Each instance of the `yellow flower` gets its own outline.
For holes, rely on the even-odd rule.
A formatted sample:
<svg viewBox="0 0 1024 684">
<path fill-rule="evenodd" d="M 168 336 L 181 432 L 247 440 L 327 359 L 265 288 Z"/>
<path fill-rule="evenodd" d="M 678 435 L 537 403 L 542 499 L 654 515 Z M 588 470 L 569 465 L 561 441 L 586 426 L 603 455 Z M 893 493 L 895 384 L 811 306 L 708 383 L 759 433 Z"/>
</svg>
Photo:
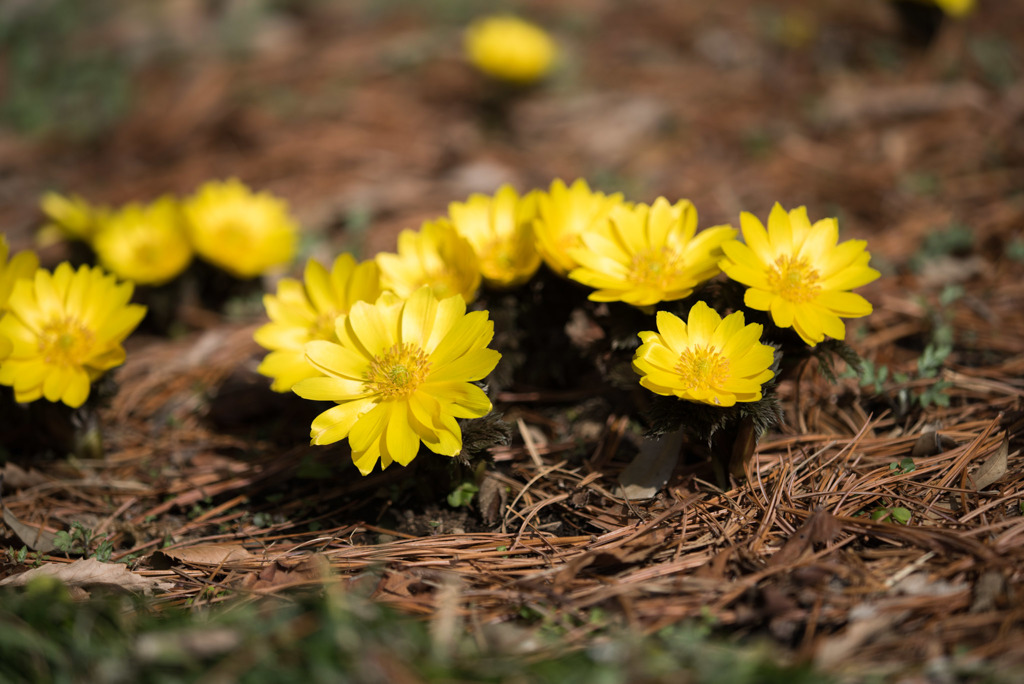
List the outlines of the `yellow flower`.
<svg viewBox="0 0 1024 684">
<path fill-rule="evenodd" d="M 52 244 L 64 238 L 90 242 L 98 230 L 108 210 L 103 207 L 95 207 L 79 196 L 74 194 L 67 197 L 52 191 L 44 194 L 40 203 L 41 208 L 49 221 L 39 232 L 39 242 L 44 245 Z"/>
<path fill-rule="evenodd" d="M 205 260 L 238 278 L 247 279 L 261 275 L 272 267 L 287 264 L 293 259 L 296 249 L 298 228 L 290 215 L 286 201 L 264 192 L 254 193 L 237 179 L 231 179 L 223 182 L 213 181 L 204 184 L 184 205 L 188 232 L 197 253 Z"/>
<path fill-rule="evenodd" d="M 13 350 L 0 364 L 0 385 L 13 386 L 16 402 L 30 402 L 43 397 L 52 402 L 60 401 L 74 408 L 81 406 L 88 397 L 91 382 L 108 370 L 124 362 L 125 352 L 121 344 L 145 315 L 145 307 L 128 303 L 134 290 L 131 283 L 119 283 L 99 267 L 82 266 L 76 271 L 65 261 L 52 273 L 42 269 L 35 271 L 34 278 L 17 281 L 8 302 L 8 311 L 0 321 L 0 337 L 5 336 L 13 343 Z"/>
<path fill-rule="evenodd" d="M 380 268 L 382 287 L 395 293 L 404 298 L 409 297 L 423 285 L 429 285 L 438 298 L 445 298 L 457 294 L 461 295 L 467 303 L 473 301 L 481 281 L 481 275 L 479 261 L 471 244 L 457 232 L 447 219 L 439 219 L 432 222 L 425 222 L 419 231 L 403 230 L 398 237 L 398 253 L 379 253 L 375 258 Z"/>
<path fill-rule="evenodd" d="M 91 243 L 102 266 L 120 278 L 142 285 L 161 285 L 173 279 L 185 270 L 191 261 L 193 253 L 184 230 L 180 205 L 173 197 L 165 196 L 148 205 L 128 204 L 105 218 Z"/>
<path fill-rule="evenodd" d="M 948 15 L 958 17 L 963 16 L 971 12 L 974 8 L 975 0 L 934 0 L 937 5 Z"/>
<path fill-rule="evenodd" d="M 722 257 L 721 244 L 735 236 L 736 231 L 728 226 L 712 227 L 697 233 L 697 211 L 689 200 L 682 200 L 671 206 L 665 198 L 658 198 L 652 205 L 618 206 L 611 211 L 609 226 L 604 230 L 581 234 L 582 247 L 569 250 L 569 254 L 581 265 L 569 274 L 571 278 L 596 289 L 589 297 L 593 301 L 622 301 L 640 307 L 650 306 L 662 301 L 676 300 L 688 296 L 698 284 L 719 274 L 718 262 Z"/>
<path fill-rule="evenodd" d="M 465 300 L 457 295 L 439 300 L 428 287 L 421 288 L 405 301 L 392 293 L 384 293 L 374 304 L 356 302 L 349 313 L 338 318 L 335 326 L 339 342 L 313 341 L 306 345 L 306 358 L 325 375 L 299 381 L 292 390 L 306 399 L 335 401 L 338 405 L 319 415 L 312 423 L 312 444 L 329 444 L 348 437 L 354 463 L 363 475 L 369 474 L 379 459 L 384 469 L 394 461 L 406 466 L 417 454 L 422 441 L 432 452 L 453 457 L 462 450 L 462 433 L 456 419 L 485 416 L 492 406 L 484 391 L 472 383 L 490 374 L 501 355 L 487 346 L 493 336 L 493 326 L 486 311 L 466 312 Z"/>
<path fill-rule="evenodd" d="M 265 294 L 263 300 L 271 322 L 258 329 L 254 335 L 256 342 L 270 351 L 258 367 L 258 372 L 273 379 L 272 390 L 286 393 L 297 381 L 321 374 L 305 358 L 305 344 L 312 340 L 325 340 L 337 342 L 334 323 L 339 315 L 347 314 L 356 301 L 374 302 L 381 293 L 378 268 L 375 262 L 367 261 L 357 265 L 353 255 L 346 253 L 337 257 L 330 272 L 318 262 L 310 260 L 305 268 L 304 283 L 290 278 L 283 279 L 278 283 L 277 295 Z"/>
<path fill-rule="evenodd" d="M 5 233 L 0 235 L 0 319 L 1 321 L 6 310 L 8 301 L 16 281 L 24 279 L 32 278 L 39 265 L 38 258 L 34 252 L 28 250 L 17 253 L 8 262 L 9 247 Z M 12 342 L 0 333 L 0 360 L 6 357 L 12 349 Z"/>
<path fill-rule="evenodd" d="M 15 281 L 33 277 L 34 273 L 38 268 L 39 262 L 38 258 L 34 252 L 28 250 L 20 251 L 8 260 L 9 252 L 9 245 L 5 234 L 0 234 L 0 315 L 2 315 L 13 288 Z"/>
<path fill-rule="evenodd" d="M 932 4 L 938 6 L 945 14 L 955 17 L 962 17 L 973 11 L 975 4 L 975 0 L 915 0 L 924 4 Z"/>
<path fill-rule="evenodd" d="M 510 288 L 526 282 L 536 271 L 540 264 L 540 256 L 535 247 L 532 222 L 536 214 L 536 204 L 535 193 L 529 193 L 521 198 L 512 186 L 504 185 L 491 197 L 480 194 L 472 194 L 465 203 L 450 202 L 448 213 L 451 222 L 457 231 L 471 243 L 478 257 L 483 278 L 488 285 L 499 288 Z"/>
<path fill-rule="evenodd" d="M 471 64 L 486 75 L 500 80 L 524 85 L 532 83 L 544 77 L 551 70 L 557 54 L 555 43 L 544 30 L 533 24 L 513 16 L 491 16 L 474 21 L 465 32 L 464 49 Z"/>
<path fill-rule="evenodd" d="M 546 264 L 558 274 L 564 276 L 579 265 L 570 255 L 570 250 L 581 246 L 580 235 L 605 228 L 611 209 L 623 203 L 623 196 L 620 192 L 608 196 L 600 192 L 592 192 L 584 179 L 577 179 L 568 189 L 562 180 L 557 179 L 551 183 L 549 190 L 538 194 L 538 218 L 533 222 L 537 248 Z"/>
<path fill-rule="evenodd" d="M 879 272 L 868 266 L 870 255 L 863 240 L 848 240 L 838 245 L 838 224 L 835 218 L 822 219 L 811 225 L 804 206 L 787 212 L 776 202 L 769 216 L 767 231 L 756 217 L 747 212 L 741 214 L 741 228 L 746 245 L 735 239 L 722 246 L 726 256 L 721 263 L 722 270 L 732 279 L 748 286 L 744 299 L 745 305 L 753 309 L 770 312 L 774 323 L 781 328 L 793 327 L 807 344 L 814 346 L 826 336 L 841 340 L 845 338 L 845 326 L 840 317 L 849 318 L 863 317 L 873 312 L 870 303 L 861 296 L 848 291 L 879 278 Z"/>
<path fill-rule="evenodd" d="M 659 311 L 656 318 L 658 332 L 646 331 L 639 333 L 642 343 L 634 356 L 633 369 L 641 375 L 640 384 L 654 393 L 724 407 L 732 406 L 737 402 L 752 402 L 762 399 L 762 385 L 775 375 L 769 368 L 773 363 L 774 349 L 759 342 L 763 326 L 756 324 L 745 325 L 743 312 L 736 312 L 723 318 L 701 300 L 690 310 L 687 323 L 669 312 Z"/>
</svg>

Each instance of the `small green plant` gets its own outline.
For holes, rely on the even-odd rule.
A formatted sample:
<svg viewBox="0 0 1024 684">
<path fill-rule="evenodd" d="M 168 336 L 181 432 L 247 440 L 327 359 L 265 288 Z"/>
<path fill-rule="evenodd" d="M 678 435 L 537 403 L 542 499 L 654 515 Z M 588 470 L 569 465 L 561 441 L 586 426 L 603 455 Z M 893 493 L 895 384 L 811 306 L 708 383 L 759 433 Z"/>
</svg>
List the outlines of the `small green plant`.
<svg viewBox="0 0 1024 684">
<path fill-rule="evenodd" d="M 87 558 L 91 556 L 101 562 L 109 562 L 113 552 L 113 544 L 106 538 L 98 541 L 93 549 L 96 539 L 93 531 L 77 521 L 73 521 L 69 531 L 62 530 L 55 535 L 54 544 L 57 549 L 67 555 L 79 555 Z"/>
<path fill-rule="evenodd" d="M 471 482 L 463 482 L 456 487 L 452 492 L 447 495 L 447 502 L 452 508 L 468 507 L 479 490 L 479 486 Z"/>
<path fill-rule="evenodd" d="M 873 510 L 870 515 L 870 519 L 874 521 L 891 521 L 903 525 L 909 524 L 912 514 L 909 510 L 903 507 L 880 507 Z"/>
<path fill-rule="evenodd" d="M 951 255 L 962 255 L 970 253 L 974 247 L 974 232 L 966 225 L 959 223 L 953 223 L 944 230 L 936 230 L 928 233 L 924 242 L 913 256 L 909 260 L 910 267 L 915 271 L 920 271 L 924 264 L 939 257 Z"/>
<path fill-rule="evenodd" d="M 913 459 L 909 457 L 906 457 L 897 462 L 890 463 L 889 468 L 890 471 L 900 474 L 907 474 L 916 470 L 916 465 Z"/>
</svg>

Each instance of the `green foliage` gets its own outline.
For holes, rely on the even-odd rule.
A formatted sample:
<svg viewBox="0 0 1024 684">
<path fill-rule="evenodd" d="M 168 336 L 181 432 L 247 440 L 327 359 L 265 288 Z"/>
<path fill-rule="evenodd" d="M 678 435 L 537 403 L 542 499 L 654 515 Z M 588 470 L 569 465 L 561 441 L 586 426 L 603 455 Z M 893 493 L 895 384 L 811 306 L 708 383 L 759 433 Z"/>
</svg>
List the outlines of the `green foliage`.
<svg viewBox="0 0 1024 684">
<path fill-rule="evenodd" d="M 912 514 L 909 510 L 903 507 L 881 507 L 872 511 L 870 518 L 874 521 L 890 521 L 899 524 L 905 525 L 909 524 Z"/>
<path fill-rule="evenodd" d="M 102 595 L 83 602 L 72 601 L 65 586 L 55 581 L 33 582 L 23 591 L 0 591 L 0 682 L 191 682 L 216 674 L 217 681 L 260 682 L 294 681 L 324 682 L 333 681 L 366 682 L 391 681 L 400 673 L 402 680 L 432 682 L 470 681 L 479 682 L 530 681 L 564 684 L 680 681 L 680 675 L 688 682 L 826 682 L 827 678 L 807 668 L 779 665 L 768 647 L 720 642 L 714 638 L 712 625 L 707 621 L 666 628 L 649 637 L 608 624 L 614 617 L 600 609 L 582 617 L 579 624 L 598 633 L 585 650 L 568 650 L 553 632 L 520 624 L 508 625 L 514 640 L 494 639 L 491 647 L 485 634 L 458 633 L 452 642 L 444 645 L 432 640 L 428 625 L 334 586 L 321 593 L 295 593 L 282 600 L 224 604 L 202 611 L 168 608 L 159 612 L 142 600 L 123 595 Z M 531 642 L 528 655 L 518 647 Z"/>
<path fill-rule="evenodd" d="M 1005 255 L 1010 260 L 1018 262 L 1024 262 L 1024 238 L 1016 237 L 1006 246 Z"/>
<path fill-rule="evenodd" d="M 926 262 L 942 256 L 968 254 L 974 248 L 974 233 L 968 226 L 958 223 L 954 223 L 944 230 L 936 230 L 928 233 L 924 242 L 913 256 L 909 260 L 910 267 L 915 271 L 919 271 Z"/>
<path fill-rule="evenodd" d="M 1008 88 L 1017 82 L 1020 72 L 1020 61 L 1016 51 L 1016 46 L 1002 37 L 991 35 L 980 35 L 970 40 L 968 48 L 971 59 L 980 69 L 985 78 L 991 85 L 1001 89 Z"/>
<path fill-rule="evenodd" d="M 76 0 L 40 0 L 36 2 L 26 2 L 5 10 L 0 26 L 0 53 L 6 53 L 6 94 L 0 101 L 0 121 L 25 134 L 41 136 L 59 132 L 73 139 L 88 139 L 108 129 L 126 113 L 130 99 L 130 74 L 125 60 L 100 41 L 79 40 L 79 35 L 111 11 L 108 2 L 87 3 Z"/>
<path fill-rule="evenodd" d="M 85 557 L 92 557 L 101 562 L 109 562 L 113 551 L 113 545 L 108 539 L 104 538 L 94 545 L 95 540 L 93 531 L 77 521 L 73 521 L 69 531 L 58 531 L 54 538 L 54 544 L 58 550 L 68 555 L 77 555 Z"/>
<path fill-rule="evenodd" d="M 479 490 L 479 486 L 472 482 L 463 482 L 456 487 L 452 492 L 447 495 L 447 501 L 449 505 L 454 508 L 467 507 L 471 504 L 474 497 Z"/>
<path fill-rule="evenodd" d="M 906 457 L 897 462 L 890 463 L 889 468 L 890 470 L 899 474 L 907 474 L 916 470 L 916 465 L 912 458 Z"/>
<path fill-rule="evenodd" d="M 949 406 L 950 398 L 946 392 L 953 383 L 939 378 L 943 365 L 954 349 L 954 333 L 948 309 L 965 293 L 961 285 L 947 285 L 939 295 L 939 308 L 929 312 L 933 322 L 932 338 L 925 346 L 920 357 L 916 361 L 916 373 L 892 372 L 886 365 L 877 365 L 869 360 L 862 360 L 859 372 L 848 366 L 842 377 L 859 377 L 861 387 L 870 388 L 876 393 L 882 393 L 887 380 L 891 379 L 898 384 L 905 384 L 915 380 L 927 379 L 934 380 L 915 392 L 909 387 L 900 387 L 895 396 L 896 409 L 903 415 L 916 405 L 923 409 L 932 406 Z"/>
<path fill-rule="evenodd" d="M 811 351 L 812 356 L 818 360 L 819 369 L 823 376 L 831 383 L 835 383 L 837 378 L 835 370 L 836 359 L 843 361 L 849 369 L 856 373 L 861 372 L 863 364 L 868 363 L 862 360 L 853 348 L 843 340 L 827 339 L 814 347 Z"/>
</svg>

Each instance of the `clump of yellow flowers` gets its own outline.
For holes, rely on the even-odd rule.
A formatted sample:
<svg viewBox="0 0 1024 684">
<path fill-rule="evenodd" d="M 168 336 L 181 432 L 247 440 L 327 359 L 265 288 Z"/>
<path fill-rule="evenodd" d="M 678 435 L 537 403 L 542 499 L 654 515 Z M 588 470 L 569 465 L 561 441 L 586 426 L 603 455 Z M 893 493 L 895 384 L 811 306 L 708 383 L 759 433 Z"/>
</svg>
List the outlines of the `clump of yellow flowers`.
<svg viewBox="0 0 1024 684">
<path fill-rule="evenodd" d="M 471 23 L 465 32 L 464 41 L 465 52 L 470 63 L 481 72 L 497 80 L 519 85 L 528 85 L 540 80 L 550 72 L 558 54 L 554 41 L 543 29 L 518 17 L 507 15 L 495 15 L 481 18 Z"/>
<path fill-rule="evenodd" d="M 485 382 L 510 375 L 492 375 L 504 350 L 515 349 L 505 363 L 520 363 L 535 334 L 534 353 L 558 357 L 571 349 L 552 342 L 574 317 L 603 330 L 603 373 L 618 361 L 650 393 L 660 416 L 649 421 L 663 432 L 683 426 L 701 437 L 751 419 L 758 431 L 780 419 L 773 390 L 784 355 L 841 354 L 847 320 L 871 314 L 871 304 L 854 290 L 878 278 L 863 240 L 841 240 L 835 218 L 811 220 L 806 209 L 773 207 L 765 224 L 748 211 L 740 214 L 739 231 L 728 224 L 701 228 L 696 207 L 689 199 L 658 197 L 647 204 L 592 189 L 584 179 L 553 181 L 546 189 L 518 190 L 510 184 L 448 204 L 446 214 L 399 233 L 396 250 L 363 261 L 343 252 L 328 266 L 309 259 L 302 278 L 284 278 L 262 299 L 269 319 L 253 336 L 267 352 L 258 369 L 274 391 L 335 403 L 311 423 L 311 442 L 326 445 L 346 439 L 359 472 L 411 463 L 422 448 L 451 458 L 463 452 L 465 427 L 493 411 Z M 93 207 L 80 197 L 49 194 L 42 201 L 51 231 L 89 242 L 101 266 L 60 265 L 52 272 L 40 269 L 31 252 L 8 257 L 7 241 L 0 243 L 0 385 L 10 386 L 17 402 L 43 399 L 76 407 L 85 403 L 92 381 L 124 360 L 123 340 L 141 321 L 146 308 L 130 302 L 134 284 L 158 286 L 176 278 L 195 256 L 244 281 L 292 261 L 299 231 L 284 201 L 230 180 L 209 182 L 184 201 L 170 196 L 117 208 Z"/>
<path fill-rule="evenodd" d="M 298 227 L 285 201 L 265 192 L 255 192 L 237 179 L 206 182 L 188 199 L 166 195 L 148 204 L 130 203 L 120 207 L 95 206 L 79 196 L 47 192 L 39 204 L 48 221 L 40 231 L 39 242 L 44 245 L 63 238 L 85 243 L 92 249 L 99 264 L 120 278 L 143 286 L 159 286 L 171 282 L 185 272 L 195 256 L 238 279 L 251 279 L 287 265 L 294 259 L 298 236 Z"/>
<path fill-rule="evenodd" d="M 808 351 L 829 337 L 843 341 L 847 331 L 841 319 L 867 316 L 872 306 L 851 290 L 878 278 L 862 240 L 839 241 L 835 218 L 810 222 L 805 208 L 772 210 L 767 229 L 750 213 L 740 215 L 741 232 L 727 225 L 698 229 L 698 212 L 690 200 L 659 197 L 647 204 L 592 190 L 583 178 L 568 184 L 558 178 L 547 188 L 520 193 L 510 185 L 449 204 L 447 214 L 399 234 L 397 253 L 384 252 L 360 264 L 348 253 L 337 257 L 330 271 L 315 261 L 308 262 L 303 282 L 286 278 L 264 301 L 270 321 L 256 332 L 256 340 L 269 351 L 258 370 L 272 379 L 272 389 L 336 403 L 312 421 L 311 442 L 327 445 L 347 438 L 356 466 L 363 475 L 392 463 L 409 464 L 422 447 L 450 457 L 463 450 L 462 422 L 487 415 L 493 406 L 480 383 L 492 373 L 502 354 L 491 346 L 496 328 L 485 307 L 524 295 L 526 299 L 582 290 L 585 315 L 616 323 L 636 320 L 630 363 L 642 388 L 678 403 L 671 413 L 674 421 L 689 421 L 707 432 L 752 415 L 760 430 L 779 417 L 771 396 L 780 358 L 798 338 Z M 519 321 L 527 326 L 557 328 L 562 321 L 542 304 L 539 312 Z M 729 292 L 742 292 L 719 277 L 722 273 L 747 291 L 730 299 Z M 740 407 L 772 404 L 758 414 Z"/>
</svg>

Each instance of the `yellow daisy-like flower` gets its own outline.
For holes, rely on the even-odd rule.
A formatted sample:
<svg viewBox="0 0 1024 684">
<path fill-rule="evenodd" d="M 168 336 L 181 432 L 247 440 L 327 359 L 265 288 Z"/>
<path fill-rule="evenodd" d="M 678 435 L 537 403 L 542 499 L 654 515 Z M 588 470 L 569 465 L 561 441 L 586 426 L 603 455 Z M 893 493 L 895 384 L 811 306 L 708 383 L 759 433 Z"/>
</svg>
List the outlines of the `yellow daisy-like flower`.
<svg viewBox="0 0 1024 684">
<path fill-rule="evenodd" d="M 676 300 L 688 296 L 698 284 L 719 274 L 718 263 L 722 256 L 721 244 L 737 235 L 736 231 L 728 226 L 712 227 L 697 233 L 697 212 L 690 200 L 681 200 L 672 206 L 665 198 L 658 198 L 652 205 L 618 206 L 611 210 L 609 226 L 604 230 L 581 234 L 582 247 L 569 250 L 570 255 L 581 265 L 569 273 L 570 278 L 596 289 L 588 298 L 598 302 L 621 301 L 640 307 L 650 306 L 662 301 Z"/>
<path fill-rule="evenodd" d="M 536 25 L 513 16 L 491 16 L 474 21 L 465 32 L 464 48 L 470 63 L 479 70 L 490 77 L 522 85 L 532 84 L 549 74 L 557 55 L 555 43 L 545 31 Z"/>
<path fill-rule="evenodd" d="M 148 205 L 129 204 L 106 217 L 92 240 L 92 246 L 102 266 L 120 278 L 142 285 L 161 285 L 171 280 L 183 272 L 191 261 L 193 253 L 184 229 L 180 205 L 173 197 L 165 196 Z"/>
<path fill-rule="evenodd" d="M 39 244 L 48 245 L 65 238 L 90 242 L 98 230 L 105 216 L 109 212 L 106 208 L 93 206 L 78 195 L 65 196 L 52 191 L 44 194 L 39 205 L 49 221 L 39 230 Z"/>
<path fill-rule="evenodd" d="M 360 301 L 374 302 L 381 293 L 378 268 L 375 262 L 369 261 L 358 264 L 352 254 L 344 253 L 337 257 L 330 272 L 321 264 L 311 259 L 307 264 L 303 282 L 289 278 L 279 281 L 276 295 L 265 294 L 263 300 L 271 322 L 259 328 L 254 335 L 256 342 L 270 351 L 258 367 L 258 372 L 274 379 L 270 389 L 279 392 L 287 392 L 297 381 L 321 375 L 305 358 L 305 343 L 314 340 L 337 341 L 335 322 L 338 316 L 349 312 L 354 303 Z"/>
<path fill-rule="evenodd" d="M 551 183 L 549 191 L 537 194 L 538 216 L 534 222 L 536 245 L 545 263 L 558 274 L 564 276 L 580 265 L 570 255 L 570 251 L 581 245 L 580 235 L 594 231 L 605 230 L 612 209 L 623 203 L 623 196 L 620 192 L 608 196 L 600 192 L 592 192 L 585 179 L 577 179 L 568 188 L 560 178 Z"/>
<path fill-rule="evenodd" d="M 848 291 L 878 279 L 880 272 L 868 266 L 870 255 L 863 240 L 848 240 L 838 245 L 838 224 L 835 218 L 826 218 L 811 224 L 804 206 L 787 212 L 776 202 L 769 216 L 767 231 L 756 217 L 747 212 L 741 213 L 741 228 L 746 245 L 735 239 L 722 246 L 726 256 L 721 263 L 722 270 L 732 279 L 748 286 L 744 299 L 745 305 L 753 309 L 770 312 L 775 325 L 781 328 L 793 327 L 807 344 L 814 346 L 827 336 L 840 340 L 845 338 L 845 326 L 841 318 L 864 317 L 872 312 L 871 304 L 861 296 Z"/>
<path fill-rule="evenodd" d="M 526 282 L 539 268 L 540 256 L 535 246 L 532 223 L 536 213 L 536 195 L 532 192 L 520 197 L 511 185 L 503 185 L 492 197 L 481 194 L 472 194 L 465 203 L 450 202 L 448 215 L 455 229 L 471 243 L 478 257 L 483 278 L 488 285 L 499 288 L 511 288 Z"/>
<path fill-rule="evenodd" d="M 312 424 L 312 444 L 329 444 L 348 437 L 354 463 L 363 475 L 368 474 L 379 460 L 383 469 L 395 462 L 407 466 L 417 454 L 422 441 L 432 452 L 453 457 L 462 450 L 462 433 L 456 419 L 482 417 L 493 407 L 483 390 L 471 383 L 487 376 L 500 360 L 500 353 L 487 347 L 493 336 L 493 326 L 486 311 L 466 312 L 466 302 L 459 296 L 438 299 L 428 287 L 422 287 L 406 300 L 386 292 L 373 304 L 357 301 L 348 314 L 337 318 L 336 331 L 339 342 L 313 341 L 306 345 L 306 358 L 325 375 L 300 381 L 292 388 L 296 394 L 307 399 L 335 401 L 339 404 L 319 415 Z"/>
<path fill-rule="evenodd" d="M 15 254 L 8 262 L 9 247 L 5 233 L 0 235 L 0 319 L 2 319 L 6 310 L 8 301 L 16 281 L 24 279 L 32 278 L 39 265 L 38 258 L 34 252 L 26 250 Z M 0 333 L 0 360 L 6 357 L 12 349 L 12 342 Z"/>
<path fill-rule="evenodd" d="M 17 280 L 8 302 L 8 311 L 0 321 L 0 337 L 8 337 L 14 348 L 0 364 L 0 385 L 13 386 L 16 402 L 30 402 L 42 397 L 52 402 L 60 401 L 74 408 L 81 406 L 88 397 L 91 382 L 108 370 L 124 362 L 125 352 L 121 344 L 145 315 L 145 307 L 128 303 L 134 290 L 131 283 L 117 283 L 114 276 L 106 274 L 100 267 L 82 266 L 76 271 L 65 261 L 53 273 L 39 268 L 32 279 Z"/>
<path fill-rule="evenodd" d="M 702 300 L 691 308 L 687 323 L 669 312 L 659 311 L 656 318 L 658 331 L 639 332 L 642 342 L 633 359 L 633 369 L 641 375 L 640 384 L 655 393 L 722 407 L 732 406 L 737 402 L 752 402 L 762 399 L 762 385 L 775 375 L 769 368 L 774 360 L 774 348 L 759 342 L 763 326 L 756 324 L 745 325 L 743 312 L 736 312 L 723 318 Z"/>
<path fill-rule="evenodd" d="M 205 184 L 184 205 L 188 234 L 197 253 L 205 260 L 238 278 L 247 279 L 261 275 L 273 267 L 290 263 L 296 252 L 298 227 L 290 215 L 286 201 L 264 192 L 254 193 L 236 178 L 224 182 L 212 181 Z"/>
<path fill-rule="evenodd" d="M 398 237 L 398 253 L 378 253 L 375 258 L 380 268 L 382 287 L 404 298 L 409 297 L 424 285 L 430 286 L 437 298 L 445 298 L 457 294 L 461 295 L 467 303 L 473 301 L 480 286 L 481 276 L 479 260 L 470 242 L 459 234 L 447 219 L 439 219 L 432 222 L 425 222 L 419 231 L 403 230 Z"/>
</svg>

